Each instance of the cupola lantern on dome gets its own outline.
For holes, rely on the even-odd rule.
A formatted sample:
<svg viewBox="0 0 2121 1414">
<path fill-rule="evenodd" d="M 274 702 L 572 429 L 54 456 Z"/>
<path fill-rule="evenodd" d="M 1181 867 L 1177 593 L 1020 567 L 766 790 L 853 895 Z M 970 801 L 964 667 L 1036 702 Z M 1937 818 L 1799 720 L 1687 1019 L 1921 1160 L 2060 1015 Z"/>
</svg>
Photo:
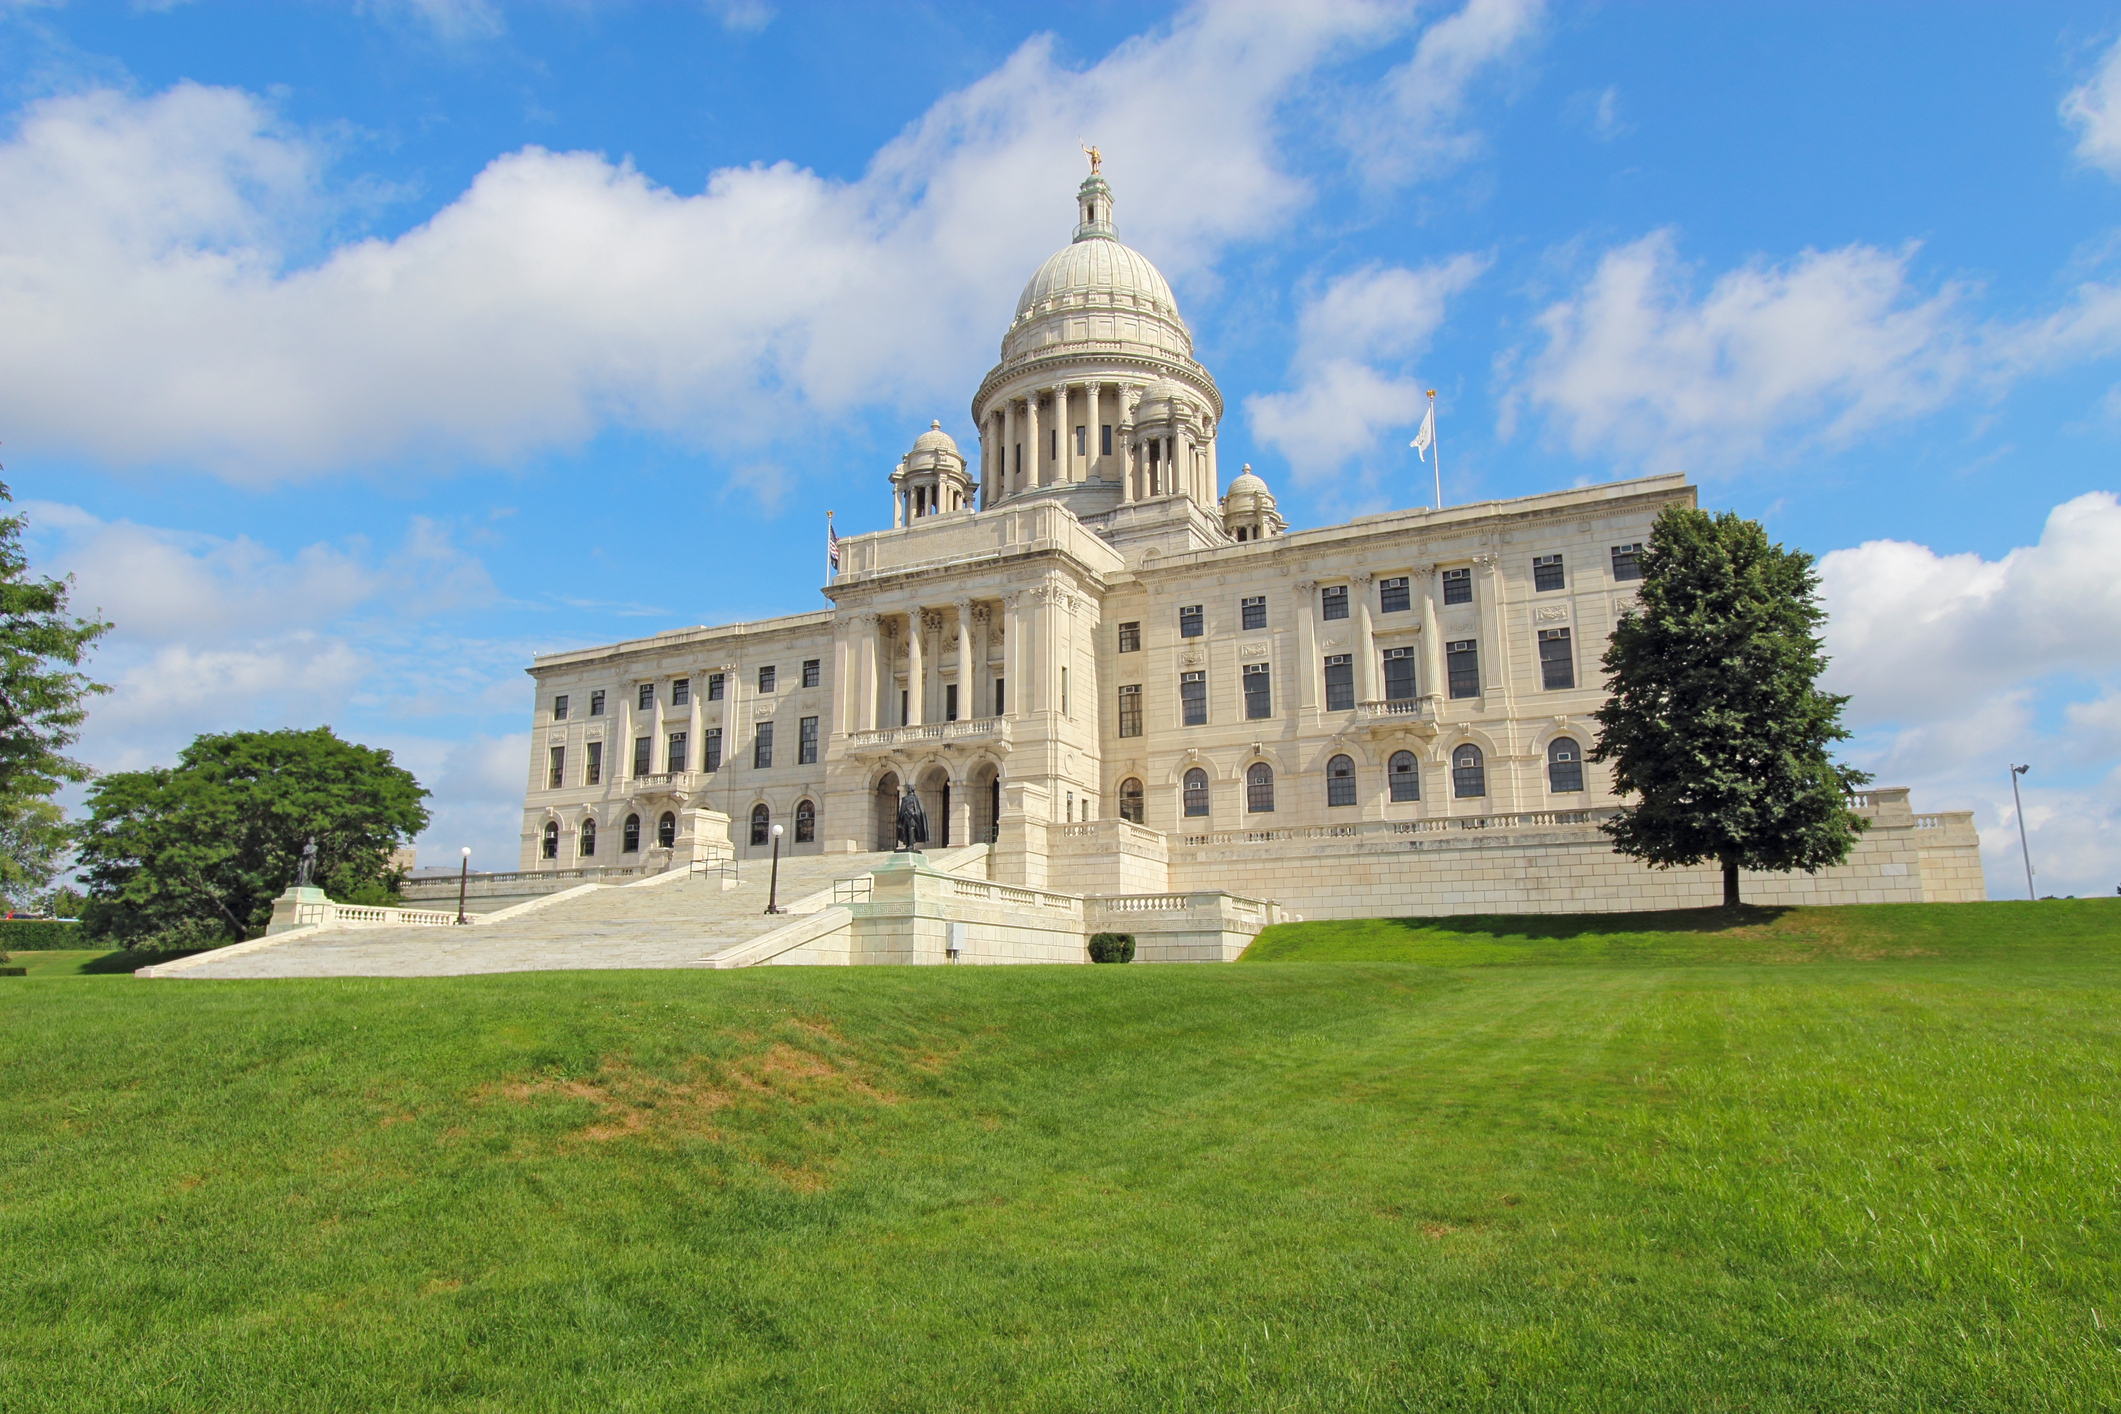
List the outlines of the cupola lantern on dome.
<svg viewBox="0 0 2121 1414">
<path fill-rule="evenodd" d="M 1281 535 L 1286 527 L 1276 508 L 1276 502 L 1264 480 L 1255 474 L 1249 464 L 1245 464 L 1239 476 L 1235 478 L 1221 500 L 1224 529 L 1233 539 L 1242 543 Z"/>
<path fill-rule="evenodd" d="M 978 484 L 967 476 L 965 460 L 953 438 L 941 430 L 939 420 L 931 420 L 930 429 L 917 437 L 890 477 L 894 502 L 893 523 L 895 528 L 925 517 L 972 509 Z"/>
</svg>

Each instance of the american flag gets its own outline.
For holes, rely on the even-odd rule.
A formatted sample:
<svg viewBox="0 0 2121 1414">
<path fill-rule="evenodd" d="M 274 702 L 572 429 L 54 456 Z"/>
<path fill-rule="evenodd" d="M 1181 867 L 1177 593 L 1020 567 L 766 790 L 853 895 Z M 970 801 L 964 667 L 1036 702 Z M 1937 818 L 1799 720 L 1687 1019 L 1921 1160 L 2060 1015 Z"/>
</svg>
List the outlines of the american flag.
<svg viewBox="0 0 2121 1414">
<path fill-rule="evenodd" d="M 836 574 L 840 567 L 840 559 L 839 540 L 832 522 L 833 513 L 828 510 L 827 558 L 829 571 Z"/>
</svg>

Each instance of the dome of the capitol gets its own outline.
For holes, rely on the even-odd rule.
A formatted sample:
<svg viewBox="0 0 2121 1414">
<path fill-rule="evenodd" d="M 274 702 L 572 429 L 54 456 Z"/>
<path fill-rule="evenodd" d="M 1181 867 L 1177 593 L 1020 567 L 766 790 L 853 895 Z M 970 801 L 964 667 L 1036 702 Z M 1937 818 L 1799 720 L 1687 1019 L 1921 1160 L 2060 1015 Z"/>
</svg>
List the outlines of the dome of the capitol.
<svg viewBox="0 0 2121 1414">
<path fill-rule="evenodd" d="M 1078 347 L 1126 348 L 1158 357 L 1189 361 L 1193 345 L 1168 282 L 1151 261 L 1117 239 L 1112 222 L 1112 195 L 1103 177 L 1094 174 L 1083 182 L 1077 194 L 1080 220 L 1072 241 L 1045 260 L 1024 286 L 1002 346 L 1002 365 Z"/>
</svg>

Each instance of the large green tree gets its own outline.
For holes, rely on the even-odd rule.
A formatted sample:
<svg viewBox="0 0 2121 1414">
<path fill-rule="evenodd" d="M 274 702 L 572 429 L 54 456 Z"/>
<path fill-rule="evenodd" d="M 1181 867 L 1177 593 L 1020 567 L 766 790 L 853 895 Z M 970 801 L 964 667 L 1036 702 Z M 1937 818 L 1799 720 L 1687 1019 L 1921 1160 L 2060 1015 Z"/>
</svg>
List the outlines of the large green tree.
<svg viewBox="0 0 2121 1414">
<path fill-rule="evenodd" d="M 388 855 L 427 825 L 426 790 L 385 751 L 347 742 L 324 726 L 313 730 L 254 731 L 198 737 L 182 754 L 176 767 L 104 775 L 90 788 L 89 817 L 79 831 L 79 869 L 90 890 L 82 925 L 91 936 L 130 945 L 165 946 L 201 945 L 258 934 L 270 919 L 272 900 L 292 882 L 304 842 L 314 836 L 318 847 L 317 883 L 339 901 L 371 902 L 394 884 Z"/>
<path fill-rule="evenodd" d="M 49 798 L 65 783 L 89 779 L 90 769 L 64 753 L 77 739 L 89 696 L 107 690 L 79 671 L 85 654 L 110 625 L 68 613 L 70 582 L 31 574 L 21 543 L 24 517 L 0 515 L 0 894 L 10 906 L 21 907 L 51 884 L 64 844 L 63 816 Z M 0 503 L 12 500 L 6 485 L 0 483 Z"/>
<path fill-rule="evenodd" d="M 1864 822 L 1850 812 L 1846 796 L 1870 778 L 1830 759 L 1828 746 L 1849 736 L 1839 721 L 1846 698 L 1820 691 L 1816 681 L 1826 665 L 1819 630 L 1824 621 L 1811 555 L 1772 544 L 1757 521 L 1672 506 L 1659 515 L 1642 558 L 1639 605 L 1621 616 L 1603 660 L 1611 696 L 1596 715 L 1601 731 L 1591 759 L 1614 762 L 1615 789 L 1626 798 L 1621 813 L 1603 826 L 1620 852 L 1659 867 L 1720 863 L 1727 907 L 1740 903 L 1739 870 L 1815 871 L 1845 860 Z"/>
</svg>

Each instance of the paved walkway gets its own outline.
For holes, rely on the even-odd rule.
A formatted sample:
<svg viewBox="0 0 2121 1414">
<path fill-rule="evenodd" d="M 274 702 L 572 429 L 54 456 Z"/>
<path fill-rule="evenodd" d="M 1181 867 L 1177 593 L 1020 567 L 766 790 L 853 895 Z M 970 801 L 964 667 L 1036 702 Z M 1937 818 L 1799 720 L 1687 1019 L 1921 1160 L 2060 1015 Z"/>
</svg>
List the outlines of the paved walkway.
<svg viewBox="0 0 2121 1414">
<path fill-rule="evenodd" d="M 342 976 L 436 976 L 515 971 L 614 968 L 672 968 L 697 966 L 706 955 L 783 925 L 788 917 L 766 915 L 770 865 L 746 860 L 738 886 L 724 891 L 718 875 L 693 876 L 681 882 L 605 887 L 502 922 L 457 928 L 343 929 L 307 935 L 242 955 L 205 961 L 171 975 L 188 979 Z M 815 856 L 781 861 L 779 897 L 784 907 L 828 896 L 832 881 L 866 874 L 891 856 L 882 853 Z"/>
</svg>

